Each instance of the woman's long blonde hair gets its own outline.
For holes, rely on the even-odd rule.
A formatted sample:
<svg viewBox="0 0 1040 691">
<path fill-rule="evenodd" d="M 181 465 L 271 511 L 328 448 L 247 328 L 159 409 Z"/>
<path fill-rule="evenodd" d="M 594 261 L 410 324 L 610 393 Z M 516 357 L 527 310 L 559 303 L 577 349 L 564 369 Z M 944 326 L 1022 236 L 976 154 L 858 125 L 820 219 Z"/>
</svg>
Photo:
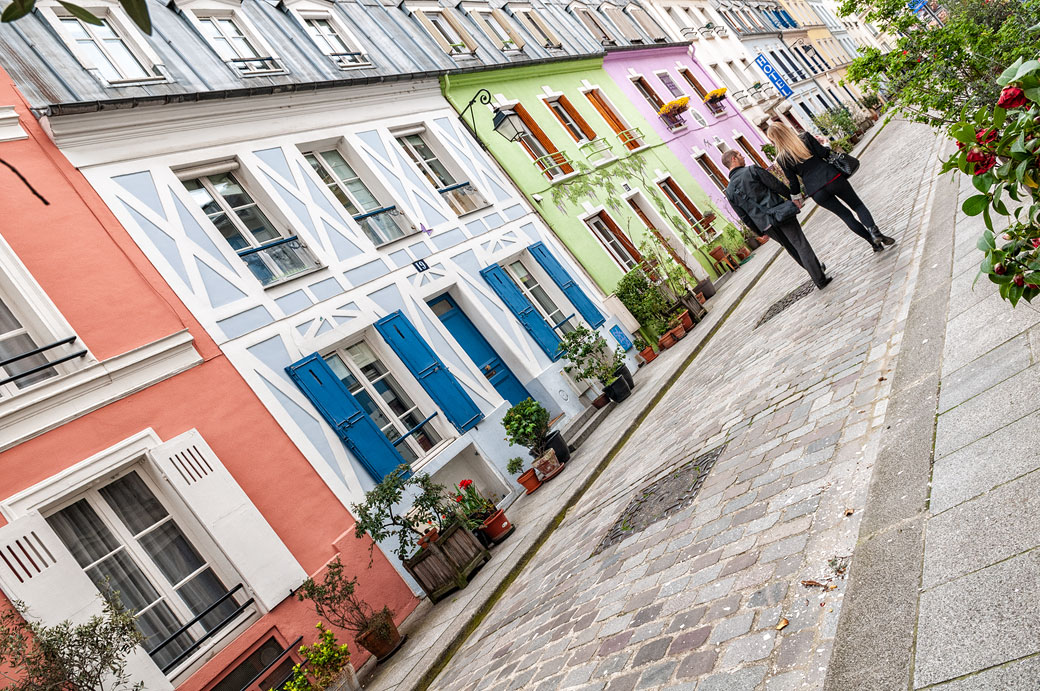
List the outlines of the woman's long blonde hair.
<svg viewBox="0 0 1040 691">
<path fill-rule="evenodd" d="M 766 136 L 777 149 L 778 159 L 781 163 L 799 163 L 811 157 L 809 149 L 793 129 L 782 123 L 776 122 L 767 129 Z"/>
</svg>

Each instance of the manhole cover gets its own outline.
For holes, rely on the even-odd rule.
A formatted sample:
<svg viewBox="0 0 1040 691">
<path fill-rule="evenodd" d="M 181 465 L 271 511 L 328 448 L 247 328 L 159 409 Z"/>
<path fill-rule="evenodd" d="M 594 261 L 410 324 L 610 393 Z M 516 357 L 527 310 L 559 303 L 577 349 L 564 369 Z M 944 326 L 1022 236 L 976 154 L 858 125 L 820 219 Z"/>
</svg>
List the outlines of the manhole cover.
<svg viewBox="0 0 1040 691">
<path fill-rule="evenodd" d="M 797 301 L 810 294 L 814 289 L 814 285 L 811 280 L 805 282 L 771 305 L 756 324 L 754 328 L 756 329 L 789 307 Z"/>
<path fill-rule="evenodd" d="M 724 449 L 724 444 L 703 454 L 670 471 L 667 475 L 642 487 L 609 530 L 592 554 L 596 555 L 608 547 L 644 530 L 651 525 L 690 504 L 697 494 L 705 478 Z"/>
</svg>

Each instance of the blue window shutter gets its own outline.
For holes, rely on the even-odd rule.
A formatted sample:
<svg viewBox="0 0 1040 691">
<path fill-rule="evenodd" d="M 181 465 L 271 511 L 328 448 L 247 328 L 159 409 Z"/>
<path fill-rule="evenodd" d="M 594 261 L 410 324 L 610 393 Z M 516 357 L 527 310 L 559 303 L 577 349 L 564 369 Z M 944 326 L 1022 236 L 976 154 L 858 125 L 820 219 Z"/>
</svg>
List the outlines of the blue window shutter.
<svg viewBox="0 0 1040 691">
<path fill-rule="evenodd" d="M 378 482 L 386 475 L 405 462 L 396 449 L 319 354 L 314 353 L 286 367 L 287 373 L 320 413 L 370 475 Z"/>
<path fill-rule="evenodd" d="M 557 259 L 542 242 L 538 242 L 528 247 L 528 250 L 550 277 L 563 292 L 589 325 L 594 328 L 599 327 L 605 322 L 605 318 L 586 294 Z"/>
<path fill-rule="evenodd" d="M 499 265 L 495 264 L 483 269 L 480 273 L 506 306 L 530 334 L 550 359 L 557 360 L 560 356 L 560 338 L 546 321 L 541 316 L 512 280 Z"/>
<path fill-rule="evenodd" d="M 402 312 L 397 311 L 376 322 L 375 326 L 387 343 L 394 351 L 448 419 L 461 433 L 473 427 L 483 419 L 483 415 L 474 402 Z"/>
</svg>

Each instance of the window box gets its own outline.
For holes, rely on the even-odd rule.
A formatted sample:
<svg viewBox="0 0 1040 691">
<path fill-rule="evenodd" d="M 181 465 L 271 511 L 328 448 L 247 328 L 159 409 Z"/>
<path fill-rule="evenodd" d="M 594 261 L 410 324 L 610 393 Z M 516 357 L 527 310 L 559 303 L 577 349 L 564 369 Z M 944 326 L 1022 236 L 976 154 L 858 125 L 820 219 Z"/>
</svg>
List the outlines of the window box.
<svg viewBox="0 0 1040 691">
<path fill-rule="evenodd" d="M 490 553 L 482 546 L 473 533 L 461 524 L 456 522 L 439 534 L 436 540 L 421 548 L 418 553 L 403 562 L 405 568 L 419 584 L 433 603 L 437 602 L 450 592 L 463 588 L 468 584 L 468 577 L 478 568 L 490 559 Z"/>
<path fill-rule="evenodd" d="M 726 108 L 725 102 L 721 99 L 716 101 L 705 101 L 705 105 L 706 105 L 710 112 L 717 116 L 725 112 Z"/>
</svg>

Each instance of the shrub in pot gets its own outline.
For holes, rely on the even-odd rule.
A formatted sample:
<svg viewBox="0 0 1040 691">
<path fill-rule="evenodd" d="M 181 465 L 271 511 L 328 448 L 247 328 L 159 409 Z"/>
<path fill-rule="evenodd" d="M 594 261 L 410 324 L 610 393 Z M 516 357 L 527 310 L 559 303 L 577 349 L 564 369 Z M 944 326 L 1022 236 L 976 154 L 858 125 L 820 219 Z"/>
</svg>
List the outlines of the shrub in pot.
<svg viewBox="0 0 1040 691">
<path fill-rule="evenodd" d="M 393 620 L 393 612 L 386 606 L 377 611 L 357 595 L 357 579 L 345 577 L 342 564 L 338 556 L 330 562 L 320 583 L 309 577 L 295 593 L 300 601 L 311 601 L 317 614 L 330 624 L 355 633 L 355 642 L 371 652 L 380 662 L 397 650 L 403 640 Z"/>
<path fill-rule="evenodd" d="M 627 375 L 627 369 L 623 374 L 618 370 L 624 366 L 624 351 L 619 344 L 612 352 L 605 339 L 599 332 L 591 330 L 582 324 L 563 336 L 561 347 L 564 359 L 569 363 L 563 368 L 567 373 L 587 381 L 602 379 L 607 370 L 619 376 Z"/>
<path fill-rule="evenodd" d="M 495 504 L 482 495 L 470 479 L 464 479 L 455 487 L 456 493 L 453 498 L 462 514 L 466 517 L 470 530 L 479 530 L 490 542 L 497 542 L 504 538 L 506 534 L 512 530 L 512 526 L 505 515 L 504 510 L 496 508 Z"/>
<path fill-rule="evenodd" d="M 657 356 L 652 346 L 641 337 L 637 337 L 635 340 L 635 346 L 637 349 L 644 362 L 648 363 L 654 360 Z"/>
<path fill-rule="evenodd" d="M 304 662 L 294 665 L 290 679 L 281 688 L 285 691 L 354 691 L 361 688 L 351 663 L 347 644 L 338 644 L 334 633 L 324 628 L 320 621 L 316 627 L 319 632 L 318 640 L 312 645 L 302 645 L 298 651 Z"/>
<path fill-rule="evenodd" d="M 527 448 L 534 459 L 534 466 L 543 476 L 543 480 L 551 479 L 562 470 L 563 466 L 558 462 L 555 450 L 548 445 L 549 425 L 549 412 L 533 399 L 529 398 L 515 405 L 507 412 L 502 421 L 506 434 L 506 439 L 509 443 Z"/>
<path fill-rule="evenodd" d="M 524 471 L 524 462 L 522 458 L 518 457 L 514 457 L 507 462 L 507 472 L 513 475 L 519 474 L 517 480 L 526 490 L 526 494 L 530 494 L 539 488 L 542 483 L 533 467 Z"/>
</svg>

